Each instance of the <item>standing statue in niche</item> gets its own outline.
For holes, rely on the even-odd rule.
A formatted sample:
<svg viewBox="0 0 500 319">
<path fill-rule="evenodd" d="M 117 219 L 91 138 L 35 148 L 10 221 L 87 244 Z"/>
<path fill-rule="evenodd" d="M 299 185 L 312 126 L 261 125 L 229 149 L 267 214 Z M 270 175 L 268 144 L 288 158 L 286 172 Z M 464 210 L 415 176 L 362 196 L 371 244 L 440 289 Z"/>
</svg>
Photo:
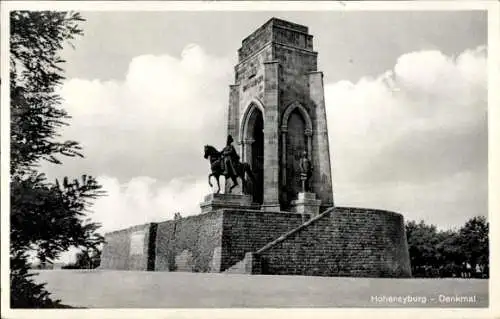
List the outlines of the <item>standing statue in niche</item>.
<svg viewBox="0 0 500 319">
<path fill-rule="evenodd" d="M 302 184 L 302 191 L 305 192 L 310 191 L 309 181 L 312 176 L 312 172 L 313 168 L 311 162 L 308 158 L 307 155 L 307 151 L 304 151 L 301 158 L 299 163 L 300 171 L 300 177 Z"/>
<path fill-rule="evenodd" d="M 227 179 L 232 179 L 232 185 L 226 193 L 230 193 L 235 187 L 239 185 L 237 179 L 239 177 L 242 181 L 242 191 L 245 195 L 249 193 L 245 177 L 247 174 L 254 183 L 254 176 L 248 163 L 240 162 L 240 158 L 232 144 L 233 140 L 232 136 L 228 134 L 226 145 L 221 152 L 217 151 L 213 146 L 205 145 L 204 150 L 204 158 L 209 159 L 211 166 L 211 172 L 208 177 L 209 186 L 212 188 L 211 177 L 215 177 L 217 182 L 218 187 L 216 193 L 220 193 L 220 184 L 219 180 L 220 176 L 224 176 Z"/>
</svg>

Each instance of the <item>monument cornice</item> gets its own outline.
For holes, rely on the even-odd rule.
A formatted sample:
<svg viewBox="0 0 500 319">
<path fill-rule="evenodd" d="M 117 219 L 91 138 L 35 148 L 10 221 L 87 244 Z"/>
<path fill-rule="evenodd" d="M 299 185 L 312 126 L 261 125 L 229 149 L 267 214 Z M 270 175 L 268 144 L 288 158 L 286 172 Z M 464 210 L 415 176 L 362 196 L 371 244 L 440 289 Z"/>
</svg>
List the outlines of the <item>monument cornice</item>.
<svg viewBox="0 0 500 319">
<path fill-rule="evenodd" d="M 239 62 L 238 62 L 234 68 L 235 70 L 239 68 L 240 65 L 246 62 L 254 57 L 265 49 L 272 45 L 276 45 L 290 48 L 301 52 L 304 53 L 316 56 L 318 55 L 318 51 L 313 51 L 302 48 L 287 44 L 275 41 L 271 41 L 267 42 L 259 49 Z"/>
<path fill-rule="evenodd" d="M 277 45 L 279 45 L 297 50 L 308 54 L 317 56 L 318 54 L 318 52 L 313 50 L 310 50 L 302 48 L 292 45 L 280 42 L 274 41 L 273 41 L 269 43 L 271 43 Z"/>
<path fill-rule="evenodd" d="M 299 33 L 310 37 L 313 37 L 313 35 L 309 34 L 309 32 L 304 31 L 296 29 L 294 29 L 287 27 L 279 25 L 274 25 L 271 27 L 275 28 L 290 31 L 295 33 Z"/>
</svg>

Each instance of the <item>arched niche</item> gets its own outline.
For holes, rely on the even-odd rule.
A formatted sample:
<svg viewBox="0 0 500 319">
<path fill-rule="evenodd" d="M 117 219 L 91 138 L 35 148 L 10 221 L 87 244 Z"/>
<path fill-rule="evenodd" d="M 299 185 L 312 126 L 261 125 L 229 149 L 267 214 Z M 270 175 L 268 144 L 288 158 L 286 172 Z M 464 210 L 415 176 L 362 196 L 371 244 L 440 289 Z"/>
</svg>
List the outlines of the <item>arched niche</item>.
<svg viewBox="0 0 500 319">
<path fill-rule="evenodd" d="M 292 114 L 299 115 L 303 122 L 303 132 L 306 143 L 308 157 L 312 162 L 312 121 L 307 111 L 299 102 L 295 101 L 286 107 L 282 117 L 281 124 L 282 146 L 282 166 L 282 185 L 285 186 L 287 185 L 287 160 L 294 160 L 296 159 L 288 159 L 287 156 L 288 143 L 289 125 Z"/>
<path fill-rule="evenodd" d="M 245 111 L 241 121 L 240 132 L 241 132 L 239 141 L 242 160 L 243 161 L 250 164 L 257 184 L 254 188 L 253 198 L 255 202 L 262 203 L 263 199 L 264 160 L 264 109 L 262 104 L 257 100 L 253 100 L 248 106 Z"/>
</svg>

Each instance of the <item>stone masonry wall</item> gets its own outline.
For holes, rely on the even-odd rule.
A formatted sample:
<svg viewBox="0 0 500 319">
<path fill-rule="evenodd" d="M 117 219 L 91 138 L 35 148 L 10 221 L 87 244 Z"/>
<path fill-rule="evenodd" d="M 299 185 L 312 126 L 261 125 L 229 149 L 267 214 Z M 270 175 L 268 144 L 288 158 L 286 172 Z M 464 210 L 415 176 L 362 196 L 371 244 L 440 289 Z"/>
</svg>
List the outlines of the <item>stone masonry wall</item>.
<svg viewBox="0 0 500 319">
<path fill-rule="evenodd" d="M 240 141 L 239 134 L 239 125 L 240 127 L 239 119 L 240 115 L 239 104 L 239 85 L 229 85 L 229 106 L 228 110 L 227 131 L 228 135 L 232 135 L 238 143 Z"/>
<path fill-rule="evenodd" d="M 106 269 L 131 270 L 153 270 L 154 251 L 151 251 L 152 244 L 150 239 L 155 238 L 156 224 L 153 223 L 149 224 L 135 226 L 130 228 L 105 234 L 105 239 L 106 243 L 103 248 L 100 269 Z"/>
<path fill-rule="evenodd" d="M 160 271 L 178 271 L 201 272 L 218 272 L 220 269 L 220 256 L 222 237 L 222 211 L 215 211 L 207 213 L 159 223 L 157 228 L 155 270 Z"/>
<path fill-rule="evenodd" d="M 238 49 L 238 57 L 240 62 L 247 58 L 263 47 L 264 45 L 272 40 L 272 31 L 273 33 L 272 24 L 266 23 L 242 41 L 242 45 L 240 49 Z"/>
<path fill-rule="evenodd" d="M 303 216 L 295 213 L 271 212 L 240 210 L 224 210 L 223 225 L 222 250 L 221 271 L 225 270 L 239 262 L 245 257 L 245 253 L 252 252 L 262 247 L 269 242 L 277 238 L 283 234 L 299 226 L 303 221 Z"/>
<path fill-rule="evenodd" d="M 282 68 L 279 81 L 280 101 L 280 112 L 284 112 L 287 106 L 296 101 L 302 104 L 308 111 L 311 107 L 308 101 L 309 93 L 308 73 L 317 70 L 317 53 L 312 51 L 305 51 L 281 45 L 275 45 L 274 58 L 279 61 Z"/>
<path fill-rule="evenodd" d="M 335 276 L 390 277 L 407 277 L 411 276 L 410 264 L 403 219 L 400 214 L 386 211 L 368 209 L 337 207 L 333 213 L 322 214 L 319 218 L 273 245 L 264 249 L 257 254 L 261 261 L 262 274 L 268 274 Z"/>
<path fill-rule="evenodd" d="M 308 34 L 308 28 L 305 26 L 278 19 L 272 18 L 267 22 L 256 30 L 242 41 L 242 45 L 238 52 L 238 56 L 240 62 L 260 49 L 269 42 L 276 42 L 300 48 L 311 50 L 313 49 L 312 36 Z"/>
<path fill-rule="evenodd" d="M 285 233 L 299 226 L 304 220 L 310 217 L 294 213 L 252 211 L 248 210 L 229 210 L 225 209 L 155 224 L 142 225 L 106 234 L 106 244 L 103 250 L 102 269 L 131 270 L 179 271 L 194 272 L 221 272 L 233 266 L 244 258 L 246 254 L 256 250 Z M 140 246 L 131 242 L 142 239 Z M 142 249 L 139 255 L 137 249 Z M 143 239 L 139 236 L 144 233 Z"/>
<path fill-rule="evenodd" d="M 252 101 L 257 100 L 263 102 L 264 98 L 264 63 L 268 61 L 272 60 L 272 46 L 266 46 L 265 48 L 245 61 L 235 66 L 235 83 L 237 86 L 238 93 L 237 98 L 232 100 L 229 108 L 234 108 L 237 114 L 239 114 L 239 119 L 241 122 L 243 115 Z M 240 121 L 237 125 L 241 125 Z"/>
<path fill-rule="evenodd" d="M 265 62 L 264 106 L 265 104 L 264 125 L 264 189 L 262 210 L 280 211 L 279 196 L 279 142 L 278 138 L 279 134 L 279 95 L 278 80 L 280 72 L 279 64 L 277 61 Z"/>
<path fill-rule="evenodd" d="M 312 160 L 314 169 L 311 181 L 312 187 L 314 192 L 321 201 L 321 211 L 329 207 L 334 206 L 333 192 L 332 187 L 332 178 L 330 154 L 327 119 L 324 94 L 323 74 L 320 72 L 314 72 L 308 74 L 309 82 L 309 97 L 310 113 L 313 124 L 312 146 L 313 152 Z"/>
</svg>

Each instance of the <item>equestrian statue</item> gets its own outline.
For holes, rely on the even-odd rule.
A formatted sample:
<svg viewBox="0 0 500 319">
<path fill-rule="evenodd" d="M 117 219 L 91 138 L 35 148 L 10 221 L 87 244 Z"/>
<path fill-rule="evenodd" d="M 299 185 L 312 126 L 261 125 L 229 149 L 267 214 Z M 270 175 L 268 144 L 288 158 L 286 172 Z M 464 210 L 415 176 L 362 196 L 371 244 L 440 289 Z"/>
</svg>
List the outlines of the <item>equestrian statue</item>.
<svg viewBox="0 0 500 319">
<path fill-rule="evenodd" d="M 209 159 L 211 167 L 211 172 L 208 176 L 208 180 L 210 187 L 212 187 L 211 176 L 216 178 L 218 188 L 216 193 L 220 193 L 220 184 L 219 180 L 220 176 L 224 176 L 226 180 L 232 179 L 232 184 L 227 193 L 231 193 L 234 188 L 239 185 L 237 178 L 242 179 L 242 192 L 245 194 L 249 194 L 248 189 L 247 182 L 245 178 L 245 172 L 249 176 L 253 183 L 255 181 L 254 176 L 248 163 L 240 162 L 240 158 L 232 144 L 234 140 L 231 135 L 228 135 L 226 145 L 220 153 L 214 146 L 205 145 L 204 150 L 204 158 Z"/>
</svg>

